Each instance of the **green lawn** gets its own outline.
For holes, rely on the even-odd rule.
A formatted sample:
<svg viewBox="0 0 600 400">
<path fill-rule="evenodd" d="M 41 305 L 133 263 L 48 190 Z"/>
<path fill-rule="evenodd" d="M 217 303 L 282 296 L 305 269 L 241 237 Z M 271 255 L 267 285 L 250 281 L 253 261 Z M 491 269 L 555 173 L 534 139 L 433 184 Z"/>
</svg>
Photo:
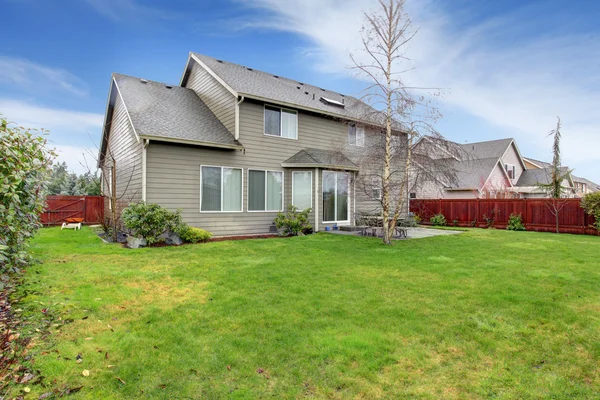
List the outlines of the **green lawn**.
<svg viewBox="0 0 600 400">
<path fill-rule="evenodd" d="M 178 247 L 130 250 L 101 242 L 88 228 L 76 233 L 53 228 L 40 231 L 31 249 L 43 262 L 28 269 L 25 288 L 33 292 L 19 306 L 30 312 L 47 307 L 53 314 L 75 322 L 52 327 L 52 335 L 33 349 L 37 368 L 56 387 L 85 385 L 74 397 L 91 398 L 259 398 L 394 398 L 504 398 L 598 398 L 600 391 L 600 237 L 562 235 L 494 230 L 472 230 L 456 235 L 398 242 L 394 247 L 385 247 L 376 239 L 319 234 L 305 237 L 222 242 Z M 28 398 L 48 390 L 35 386 Z M 76 364 L 77 353 L 84 361 Z"/>
</svg>

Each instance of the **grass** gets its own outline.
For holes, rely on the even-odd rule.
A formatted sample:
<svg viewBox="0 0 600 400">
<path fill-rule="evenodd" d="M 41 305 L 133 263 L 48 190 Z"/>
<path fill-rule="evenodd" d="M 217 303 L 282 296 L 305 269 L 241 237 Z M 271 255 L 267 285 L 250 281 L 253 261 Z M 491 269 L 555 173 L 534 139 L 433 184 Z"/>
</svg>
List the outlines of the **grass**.
<svg viewBox="0 0 600 400">
<path fill-rule="evenodd" d="M 463 234 L 397 242 L 394 247 L 385 247 L 376 239 L 321 234 L 295 238 L 220 242 L 191 246 L 129 250 L 101 242 L 88 228 L 78 232 L 42 229 L 34 241 L 33 252 L 43 262 L 28 269 L 25 287 L 30 293 L 20 305 L 30 311 L 45 308 L 75 322 L 55 327 L 51 336 L 36 347 L 36 368 L 54 385 L 85 386 L 75 397 L 84 398 L 286 398 L 374 399 L 379 398 L 467 399 L 490 398 L 597 398 L 600 388 L 600 237 L 489 230 L 469 230 Z M 45 391 L 37 386 L 29 396 Z M 84 361 L 79 364 L 74 360 L 79 353 Z"/>
</svg>

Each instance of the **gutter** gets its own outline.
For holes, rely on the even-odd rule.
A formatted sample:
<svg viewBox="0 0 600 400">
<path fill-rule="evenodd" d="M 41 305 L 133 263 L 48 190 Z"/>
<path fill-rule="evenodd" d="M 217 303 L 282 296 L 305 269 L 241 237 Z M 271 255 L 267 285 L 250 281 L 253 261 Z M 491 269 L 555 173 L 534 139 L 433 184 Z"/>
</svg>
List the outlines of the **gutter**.
<svg viewBox="0 0 600 400">
<path fill-rule="evenodd" d="M 148 139 L 143 139 L 142 152 L 142 201 L 146 202 L 147 200 L 147 194 L 146 196 L 147 188 L 147 147 L 149 146 L 150 140 Z"/>
<path fill-rule="evenodd" d="M 200 146 L 218 148 L 236 150 L 244 150 L 244 147 L 241 145 L 236 145 L 224 144 L 209 142 L 198 141 L 185 139 L 171 138 L 154 136 L 146 135 L 142 135 L 141 138 L 155 141 L 164 142 L 195 145 Z"/>
</svg>

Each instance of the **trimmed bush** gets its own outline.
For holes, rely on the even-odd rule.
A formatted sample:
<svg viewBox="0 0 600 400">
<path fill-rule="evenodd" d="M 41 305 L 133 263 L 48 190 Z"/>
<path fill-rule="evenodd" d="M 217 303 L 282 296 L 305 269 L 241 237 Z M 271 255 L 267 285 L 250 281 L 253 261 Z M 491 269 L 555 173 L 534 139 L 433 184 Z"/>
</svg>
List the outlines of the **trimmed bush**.
<svg viewBox="0 0 600 400">
<path fill-rule="evenodd" d="M 275 224 L 278 229 L 283 229 L 286 235 L 296 236 L 300 233 L 308 233 L 312 231 L 312 226 L 309 222 L 308 216 L 312 209 L 309 208 L 299 212 L 296 206 L 289 205 L 287 213 L 278 213 L 278 214 L 274 221 Z"/>
<path fill-rule="evenodd" d="M 445 226 L 447 225 L 447 221 L 444 215 L 440 213 L 435 215 L 430 218 L 431 225 L 436 226 Z"/>
<path fill-rule="evenodd" d="M 506 228 L 507 230 L 520 231 L 525 231 L 526 229 L 525 225 L 522 221 L 522 217 L 521 214 L 510 213 L 512 214 L 509 217 L 508 223 Z"/>
<path fill-rule="evenodd" d="M 132 203 L 123 210 L 121 218 L 126 228 L 132 233 L 137 236 L 146 239 L 149 246 L 162 240 L 158 237 L 166 232 L 178 232 L 184 225 L 180 210 L 173 212 L 169 211 L 157 204 L 148 204 L 144 202 Z"/>
<path fill-rule="evenodd" d="M 0 276 L 6 272 L 18 272 L 19 268 L 29 263 L 29 256 L 26 250 L 30 239 L 41 225 L 40 216 L 44 209 L 46 182 L 55 153 L 47 148 L 47 141 L 41 135 L 44 131 L 31 130 L 15 126 L 4 118 L 0 118 Z"/>
<path fill-rule="evenodd" d="M 589 193 L 585 195 L 581 201 L 581 206 L 587 214 L 594 216 L 595 220 L 594 227 L 600 233 L 600 192 L 596 192 L 594 193 Z"/>
<path fill-rule="evenodd" d="M 206 242 L 212 237 L 212 233 L 203 229 L 187 225 L 186 225 L 177 232 L 182 240 L 187 243 L 197 243 Z"/>
</svg>

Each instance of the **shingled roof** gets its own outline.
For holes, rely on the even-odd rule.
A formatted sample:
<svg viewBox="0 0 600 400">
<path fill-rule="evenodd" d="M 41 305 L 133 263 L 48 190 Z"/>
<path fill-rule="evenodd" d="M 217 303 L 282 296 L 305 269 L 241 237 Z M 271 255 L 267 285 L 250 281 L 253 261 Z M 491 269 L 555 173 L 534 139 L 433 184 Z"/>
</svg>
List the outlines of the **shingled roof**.
<svg viewBox="0 0 600 400">
<path fill-rule="evenodd" d="M 452 160 L 448 163 L 448 166 L 455 175 L 455 178 L 451 184 L 447 189 L 452 190 L 479 190 L 486 182 L 499 160 L 498 158 L 482 158 L 484 159 Z"/>
<path fill-rule="evenodd" d="M 552 168 L 541 168 L 539 169 L 530 169 L 523 171 L 518 181 L 516 186 L 537 186 L 541 184 L 545 185 L 550 183 L 552 175 Z M 562 174 L 567 174 L 569 170 L 567 167 L 561 167 L 560 172 Z"/>
<path fill-rule="evenodd" d="M 136 133 L 142 138 L 183 141 L 206 146 L 239 149 L 243 148 L 241 145 L 202 101 L 193 90 L 115 73 L 113 74 L 115 85 L 122 98 Z"/>
<path fill-rule="evenodd" d="M 296 107 L 352 120 L 359 120 L 379 125 L 383 124 L 382 114 L 357 98 L 317 87 L 312 85 L 233 63 L 217 59 L 197 53 L 191 53 L 191 57 L 199 61 L 222 80 L 234 91 L 239 95 Z M 181 84 L 185 86 L 185 74 Z"/>
<path fill-rule="evenodd" d="M 306 148 L 301 150 L 285 161 L 281 165 L 284 167 L 314 167 L 340 169 L 345 170 L 356 171 L 360 168 L 345 156 L 339 152 L 329 150 L 310 148 Z"/>
<path fill-rule="evenodd" d="M 496 158 L 497 159 L 501 158 L 505 153 L 510 145 L 514 140 L 511 138 L 505 138 L 507 139 L 502 139 L 482 142 L 459 144 L 462 150 L 478 159 Z"/>
</svg>

